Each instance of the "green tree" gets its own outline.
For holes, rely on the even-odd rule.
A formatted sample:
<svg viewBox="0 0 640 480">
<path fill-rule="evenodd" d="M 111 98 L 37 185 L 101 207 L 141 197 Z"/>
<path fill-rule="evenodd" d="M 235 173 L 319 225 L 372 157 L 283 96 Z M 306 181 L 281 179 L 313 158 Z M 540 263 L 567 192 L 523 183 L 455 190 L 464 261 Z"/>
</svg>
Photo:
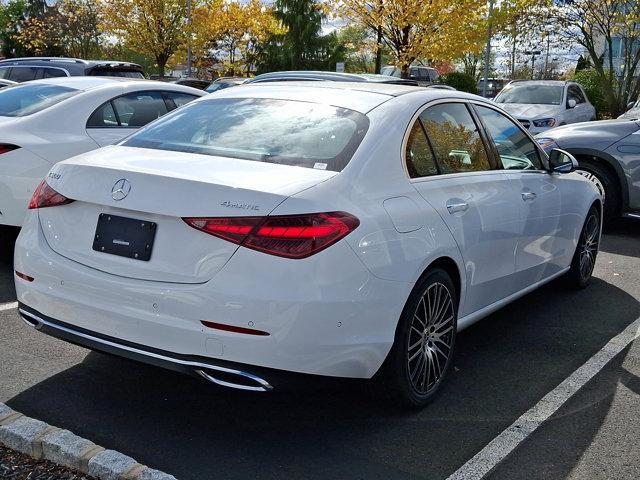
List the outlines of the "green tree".
<svg viewBox="0 0 640 480">
<path fill-rule="evenodd" d="M 453 87 L 457 90 L 475 94 L 477 94 L 477 86 L 475 77 L 464 72 L 452 72 L 447 74 L 441 75 L 438 79 L 438 83 Z"/>
<path fill-rule="evenodd" d="M 281 70 L 304 70 L 315 69 L 334 70 L 336 62 L 343 61 L 346 53 L 346 48 L 340 43 L 336 34 L 322 35 L 322 22 L 325 17 L 322 5 L 314 0 L 275 0 L 273 7 L 273 14 L 280 24 L 282 32 L 271 36 L 267 42 L 257 48 L 259 72 Z"/>
</svg>

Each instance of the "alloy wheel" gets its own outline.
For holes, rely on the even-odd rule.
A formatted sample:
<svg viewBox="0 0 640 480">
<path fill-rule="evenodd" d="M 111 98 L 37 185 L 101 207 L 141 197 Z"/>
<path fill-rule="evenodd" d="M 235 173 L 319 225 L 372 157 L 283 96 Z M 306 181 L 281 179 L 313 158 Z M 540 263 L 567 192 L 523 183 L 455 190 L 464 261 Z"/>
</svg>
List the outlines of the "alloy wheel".
<svg viewBox="0 0 640 480">
<path fill-rule="evenodd" d="M 428 394 L 436 388 L 446 369 L 447 364 L 452 353 L 455 334 L 455 313 L 452 294 L 446 285 L 437 282 L 430 285 L 423 295 L 418 303 L 411 323 L 407 346 L 407 367 L 410 383 L 417 393 L 424 395 Z"/>
<path fill-rule="evenodd" d="M 599 246 L 599 235 L 600 231 L 599 218 L 597 213 L 591 213 L 588 218 L 580 238 L 579 251 L 579 270 L 582 280 L 587 280 L 592 274 L 594 268 Z"/>
</svg>

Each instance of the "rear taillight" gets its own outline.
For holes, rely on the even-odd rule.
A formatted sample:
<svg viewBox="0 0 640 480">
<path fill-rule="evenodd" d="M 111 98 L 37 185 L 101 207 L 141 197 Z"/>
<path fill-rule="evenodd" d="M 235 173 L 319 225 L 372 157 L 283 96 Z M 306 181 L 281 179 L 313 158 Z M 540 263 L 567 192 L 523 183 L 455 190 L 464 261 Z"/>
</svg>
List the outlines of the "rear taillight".
<svg viewBox="0 0 640 480">
<path fill-rule="evenodd" d="M 0 154 L 2 154 L 19 149 L 20 147 L 16 145 L 10 144 L 1 144 L 0 142 Z"/>
<path fill-rule="evenodd" d="M 314 254 L 328 247 L 342 238 L 359 226 L 359 220 L 352 215 L 344 212 L 331 212 L 300 215 L 294 215 L 259 217 L 186 218 L 182 218 L 186 223 L 194 228 L 245 247 L 278 256 L 296 259 L 304 258 Z"/>
<path fill-rule="evenodd" d="M 43 180 L 38 186 L 34 192 L 27 209 L 34 209 L 64 205 L 75 201 L 66 197 L 56 191 Z"/>
</svg>

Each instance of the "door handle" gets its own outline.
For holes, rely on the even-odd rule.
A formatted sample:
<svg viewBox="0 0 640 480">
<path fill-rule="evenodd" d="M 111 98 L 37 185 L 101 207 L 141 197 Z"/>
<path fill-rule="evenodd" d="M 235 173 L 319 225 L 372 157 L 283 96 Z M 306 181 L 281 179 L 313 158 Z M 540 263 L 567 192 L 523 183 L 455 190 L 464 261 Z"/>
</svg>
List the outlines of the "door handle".
<svg viewBox="0 0 640 480">
<path fill-rule="evenodd" d="M 533 200 L 537 197 L 536 193 L 532 192 L 523 192 L 521 194 L 523 201 Z"/>
<path fill-rule="evenodd" d="M 467 211 L 469 207 L 468 203 L 451 203 L 446 205 L 447 208 L 450 214 L 453 214 L 458 212 L 462 212 Z"/>
</svg>

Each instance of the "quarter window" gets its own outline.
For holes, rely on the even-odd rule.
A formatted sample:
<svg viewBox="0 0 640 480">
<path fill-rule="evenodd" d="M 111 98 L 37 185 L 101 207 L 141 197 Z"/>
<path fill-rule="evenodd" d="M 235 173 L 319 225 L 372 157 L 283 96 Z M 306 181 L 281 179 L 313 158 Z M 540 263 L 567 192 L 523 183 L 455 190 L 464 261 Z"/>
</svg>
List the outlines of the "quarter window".
<svg viewBox="0 0 640 480">
<path fill-rule="evenodd" d="M 87 123 L 87 128 L 105 128 L 118 127 L 119 123 L 112 105 L 111 102 L 107 102 L 96 110 L 89 119 Z"/>
<path fill-rule="evenodd" d="M 445 103 L 428 108 L 419 116 L 422 122 L 434 151 L 440 170 L 442 174 L 491 170 L 491 168 L 485 147 L 476 125 L 466 105 L 459 103 Z"/>
<path fill-rule="evenodd" d="M 411 178 L 415 178 L 435 175 L 438 173 L 434 157 L 426 138 L 419 119 L 414 124 L 409 135 L 406 148 L 406 159 L 408 172 Z"/>
<path fill-rule="evenodd" d="M 537 147 L 534 143 L 515 123 L 499 112 L 490 108 L 480 106 L 476 106 L 477 111 L 481 118 L 498 151 L 503 168 L 510 170 L 537 170 L 542 169 L 541 163 Z"/>
</svg>

